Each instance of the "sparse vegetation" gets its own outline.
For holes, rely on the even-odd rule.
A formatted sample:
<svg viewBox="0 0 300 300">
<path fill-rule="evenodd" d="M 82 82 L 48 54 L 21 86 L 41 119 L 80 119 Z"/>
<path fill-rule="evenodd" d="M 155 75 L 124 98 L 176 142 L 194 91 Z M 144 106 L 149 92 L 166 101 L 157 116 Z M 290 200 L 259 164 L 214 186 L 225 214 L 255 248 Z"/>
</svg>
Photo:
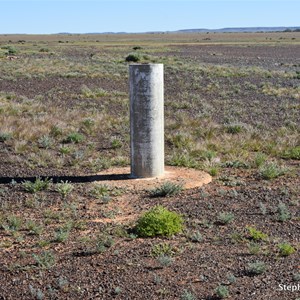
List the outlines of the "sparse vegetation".
<svg viewBox="0 0 300 300">
<path fill-rule="evenodd" d="M 24 181 L 22 185 L 26 192 L 33 193 L 33 194 L 43 190 L 45 190 L 49 188 L 51 181 L 52 180 L 47 179 L 43 180 L 40 178 L 36 178 L 34 182 L 28 181 Z"/>
<path fill-rule="evenodd" d="M 33 254 L 33 257 L 38 267 L 44 269 L 48 269 L 54 266 L 56 262 L 56 260 L 54 254 L 50 251 L 44 251 L 40 254 Z"/>
<path fill-rule="evenodd" d="M 223 299 L 228 297 L 229 296 L 229 292 L 227 287 L 223 285 L 221 285 L 217 287 L 215 291 L 216 291 L 216 295 L 220 298 Z"/>
<path fill-rule="evenodd" d="M 1 296 L 16 299 L 86 299 L 137 298 L 174 299 L 221 298 L 214 289 L 220 285 L 228 288 L 229 298 L 248 299 L 251 292 L 269 299 L 274 296 L 274 287 L 283 282 L 278 274 L 286 274 L 286 283 L 300 280 L 297 271 L 299 246 L 295 240 L 299 213 L 299 66 L 298 60 L 299 32 L 273 33 L 222 34 L 208 33 L 172 33 L 123 35 L 0 35 L 0 249 Z M 151 197 L 151 179 L 143 186 L 137 179 L 137 189 L 132 189 L 130 181 L 123 178 L 129 167 L 130 127 L 128 89 L 128 63 L 126 59 L 129 53 L 137 56 L 139 63 L 158 62 L 164 64 L 165 84 L 165 149 L 166 165 L 204 170 L 214 176 L 212 183 L 199 188 L 157 187 L 157 196 Z M 138 233 L 135 226 L 146 213 L 159 205 L 169 213 L 155 214 L 145 224 L 145 236 Z M 107 171 L 99 175 L 103 170 L 122 167 L 122 174 Z M 262 265 L 247 266 L 253 260 L 266 261 Z M 280 293 L 281 300 L 290 300 L 291 293 Z M 168 214 L 177 211 L 176 217 Z M 264 284 L 257 284 L 261 278 Z"/>
<path fill-rule="evenodd" d="M 230 213 L 224 212 L 220 212 L 222 213 L 219 213 L 217 222 L 221 225 L 225 225 L 233 221 L 234 219 L 234 214 L 229 212 Z"/>
<path fill-rule="evenodd" d="M 278 205 L 277 209 L 278 217 L 278 221 L 283 222 L 284 222 L 290 219 L 291 217 L 291 215 L 288 208 L 284 203 L 280 202 Z"/>
<path fill-rule="evenodd" d="M 66 181 L 64 183 L 62 180 L 60 184 L 59 182 L 56 186 L 56 189 L 58 193 L 62 196 L 63 199 L 66 199 L 67 197 L 72 191 L 74 187 L 70 182 Z"/>
<path fill-rule="evenodd" d="M 150 196 L 153 197 L 164 197 L 173 196 L 177 194 L 183 189 L 182 185 L 171 182 L 166 182 L 161 185 L 161 186 L 150 191 Z"/>
<path fill-rule="evenodd" d="M 268 180 L 276 178 L 286 173 L 286 169 L 282 167 L 281 167 L 276 163 L 264 163 L 260 168 L 260 174 L 264 180 L 265 179 Z"/>
<path fill-rule="evenodd" d="M 279 244 L 278 245 L 279 251 L 279 255 L 282 256 L 288 256 L 292 254 L 296 251 L 294 247 L 291 244 L 287 243 L 281 243 Z"/>
<path fill-rule="evenodd" d="M 267 270 L 266 264 L 264 262 L 260 261 L 255 261 L 257 262 L 249 263 L 248 265 L 247 272 L 251 275 L 259 275 L 263 273 Z"/>
<path fill-rule="evenodd" d="M 268 235 L 260 231 L 253 227 L 249 226 L 247 228 L 249 236 L 249 237 L 255 241 L 263 241 L 268 239 Z"/>
</svg>

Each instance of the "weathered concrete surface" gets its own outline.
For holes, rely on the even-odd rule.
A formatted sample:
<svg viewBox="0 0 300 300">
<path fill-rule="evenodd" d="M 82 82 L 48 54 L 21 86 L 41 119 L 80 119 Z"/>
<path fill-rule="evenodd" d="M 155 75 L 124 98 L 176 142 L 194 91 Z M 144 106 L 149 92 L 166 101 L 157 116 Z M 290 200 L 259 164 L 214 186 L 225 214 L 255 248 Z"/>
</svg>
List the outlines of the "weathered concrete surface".
<svg viewBox="0 0 300 300">
<path fill-rule="evenodd" d="M 99 183 L 103 184 L 104 183 L 109 186 L 113 188 L 114 187 L 122 188 L 129 192 L 133 190 L 136 191 L 152 190 L 154 188 L 159 187 L 166 182 L 170 182 L 182 185 L 184 189 L 189 189 L 198 188 L 211 182 L 213 178 L 208 174 L 202 171 L 198 170 L 179 167 L 166 166 L 165 171 L 163 175 L 157 177 L 147 178 L 132 178 L 130 175 L 130 168 L 128 167 L 115 168 L 102 171 L 96 175 L 100 176 L 99 177 Z"/>
<path fill-rule="evenodd" d="M 148 178 L 160 176 L 164 174 L 164 91 L 163 64 L 133 64 L 129 66 L 130 94 L 130 126 L 131 148 L 131 177 L 136 178 Z"/>
</svg>

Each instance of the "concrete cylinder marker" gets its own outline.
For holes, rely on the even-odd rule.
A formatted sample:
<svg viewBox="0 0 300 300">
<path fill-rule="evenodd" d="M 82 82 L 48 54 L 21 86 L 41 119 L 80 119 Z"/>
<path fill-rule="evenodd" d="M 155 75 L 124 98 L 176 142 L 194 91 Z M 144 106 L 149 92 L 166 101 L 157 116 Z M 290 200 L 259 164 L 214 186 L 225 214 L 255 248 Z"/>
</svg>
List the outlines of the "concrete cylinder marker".
<svg viewBox="0 0 300 300">
<path fill-rule="evenodd" d="M 163 70 L 163 64 L 131 64 L 129 67 L 130 93 L 130 127 L 131 149 L 131 177 L 138 178 L 148 178 L 160 176 L 164 174 L 164 93 Z"/>
</svg>

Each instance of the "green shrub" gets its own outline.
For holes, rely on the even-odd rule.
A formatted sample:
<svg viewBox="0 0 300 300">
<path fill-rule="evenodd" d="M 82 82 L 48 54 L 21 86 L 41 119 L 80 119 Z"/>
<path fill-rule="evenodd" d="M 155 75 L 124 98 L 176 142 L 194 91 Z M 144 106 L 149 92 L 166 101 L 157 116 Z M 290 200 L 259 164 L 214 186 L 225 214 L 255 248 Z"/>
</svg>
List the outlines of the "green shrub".
<svg viewBox="0 0 300 300">
<path fill-rule="evenodd" d="M 181 190 L 182 192 L 182 185 L 177 184 L 170 182 L 166 182 L 161 185 L 161 186 L 154 189 L 150 191 L 150 196 L 153 197 L 163 197 L 172 196 L 178 194 Z"/>
<path fill-rule="evenodd" d="M 218 216 L 218 220 L 217 222 L 222 225 L 225 225 L 233 221 L 234 219 L 234 214 L 225 212 L 221 212 L 221 214 L 220 212 Z"/>
<path fill-rule="evenodd" d="M 300 273 L 294 273 L 293 276 L 293 281 L 300 281 Z"/>
<path fill-rule="evenodd" d="M 12 134 L 10 133 L 4 132 L 0 132 L 0 142 L 4 142 L 12 138 Z"/>
<path fill-rule="evenodd" d="M 165 236 L 169 236 L 173 235 L 182 231 L 183 227 L 183 220 L 181 216 L 175 212 L 172 212 L 161 206 L 156 206 L 151 209 L 142 215 L 139 219 L 136 226 L 136 231 L 139 236 L 144 237 Z"/>
<path fill-rule="evenodd" d="M 151 250 L 151 256 L 154 257 L 158 257 L 163 255 L 166 256 L 173 256 L 174 252 L 174 250 L 170 244 L 165 243 L 161 243 L 153 246 Z"/>
<path fill-rule="evenodd" d="M 250 238 L 254 240 L 254 241 L 258 241 L 265 240 L 268 238 L 268 235 L 260 231 L 253 227 L 247 226 L 249 227 L 246 227 L 248 231 Z"/>
<path fill-rule="evenodd" d="M 190 241 L 195 243 L 200 242 L 204 239 L 203 238 L 202 234 L 198 231 L 194 231 L 189 233 L 188 232 L 187 237 Z"/>
<path fill-rule="evenodd" d="M 300 146 L 295 146 L 297 147 L 291 148 L 287 150 L 282 153 L 282 157 L 287 159 L 291 159 L 300 160 Z"/>
<path fill-rule="evenodd" d="M 294 247 L 288 243 L 282 243 L 278 245 L 279 251 L 279 255 L 282 256 L 288 256 L 292 254 L 296 251 Z"/>
<path fill-rule="evenodd" d="M 35 222 L 31 220 L 30 220 L 26 222 L 26 228 L 29 232 L 29 234 L 34 235 L 38 235 L 38 236 L 42 234 L 43 229 L 42 225 L 38 224 Z"/>
<path fill-rule="evenodd" d="M 255 167 L 259 168 L 260 167 L 266 162 L 267 156 L 263 153 L 259 152 L 255 155 L 254 162 Z"/>
<path fill-rule="evenodd" d="M 265 179 L 268 180 L 276 178 L 286 173 L 286 170 L 278 165 L 277 163 L 266 163 L 260 167 L 260 174 L 264 180 Z"/>
<path fill-rule="evenodd" d="M 228 133 L 232 134 L 236 134 L 240 133 L 243 129 L 243 126 L 239 124 L 229 124 L 231 125 L 228 125 L 225 127 L 225 131 Z"/>
<path fill-rule="evenodd" d="M 46 149 L 50 148 L 53 144 L 54 142 L 52 138 L 47 135 L 45 135 L 43 136 L 38 139 L 38 143 L 41 148 L 45 148 Z"/>
<path fill-rule="evenodd" d="M 254 242 L 250 242 L 252 243 L 248 244 L 248 248 L 251 255 L 255 255 L 259 254 L 260 250 L 261 252 L 261 247 L 259 243 Z"/>
<path fill-rule="evenodd" d="M 135 53 L 131 53 L 125 58 L 126 62 L 145 62 L 145 63 L 150 60 L 150 57 L 148 55 L 137 52 L 133 52 Z"/>
<path fill-rule="evenodd" d="M 33 254 L 33 257 L 36 262 L 39 268 L 46 269 L 50 268 L 55 265 L 55 261 L 56 261 L 54 254 L 50 251 L 45 251 L 40 254 L 41 255 Z"/>
<path fill-rule="evenodd" d="M 291 217 L 291 215 L 288 208 L 284 203 L 280 202 L 278 205 L 277 209 L 278 217 L 278 221 L 283 222 L 284 222 L 290 219 Z"/>
<path fill-rule="evenodd" d="M 56 231 L 54 240 L 53 241 L 58 243 L 62 243 L 66 241 L 69 238 L 70 232 L 71 229 L 66 227 L 62 227 L 60 228 Z"/>
<path fill-rule="evenodd" d="M 110 235 L 105 235 L 103 234 L 98 236 L 95 242 L 96 253 L 102 253 L 104 252 L 113 246 L 114 242 L 113 237 Z"/>
<path fill-rule="evenodd" d="M 182 294 L 180 299 L 183 300 L 195 300 L 197 299 L 195 295 L 191 292 L 187 290 L 184 290 L 183 294 Z"/>
<path fill-rule="evenodd" d="M 123 145 L 122 141 L 119 139 L 118 138 L 114 138 L 111 142 L 111 148 L 116 149 L 121 148 Z"/>
<path fill-rule="evenodd" d="M 73 132 L 68 135 L 64 141 L 64 142 L 69 143 L 79 143 L 83 141 L 84 140 L 84 136 L 81 134 L 77 132 Z"/>
<path fill-rule="evenodd" d="M 7 53 L 5 54 L 9 55 L 13 55 L 17 54 L 18 51 L 17 48 L 16 48 L 13 46 L 7 46 L 6 49 L 7 49 Z"/>
<path fill-rule="evenodd" d="M 137 62 L 141 60 L 141 55 L 138 53 L 132 53 L 128 55 L 125 59 L 127 62 Z"/>
<path fill-rule="evenodd" d="M 21 229 L 22 224 L 23 220 L 19 217 L 15 215 L 9 215 L 8 217 L 7 215 L 6 222 L 7 220 L 6 224 L 3 224 L 2 226 L 5 230 L 12 231 L 17 231 Z"/>
<path fill-rule="evenodd" d="M 256 261 L 258 262 L 250 263 L 248 265 L 247 272 L 251 275 L 257 275 L 261 274 L 265 272 L 267 268 L 264 262 L 260 261 Z"/>
<path fill-rule="evenodd" d="M 227 287 L 223 285 L 221 285 L 217 287 L 215 291 L 218 297 L 222 299 L 227 298 L 229 296 L 229 292 Z"/>
<path fill-rule="evenodd" d="M 46 53 L 50 51 L 48 48 L 42 48 L 38 51 L 41 52 L 42 52 Z"/>
<path fill-rule="evenodd" d="M 71 183 L 67 181 L 65 182 L 61 181 L 61 183 L 58 183 L 56 189 L 56 190 L 62 197 L 64 199 L 70 194 L 74 187 Z"/>
<path fill-rule="evenodd" d="M 28 192 L 33 193 L 35 193 L 42 190 L 46 190 L 49 186 L 51 182 L 51 180 L 47 179 L 43 180 L 39 178 L 35 178 L 37 179 L 33 182 L 29 181 L 24 181 L 22 184 L 23 188 Z"/>
</svg>

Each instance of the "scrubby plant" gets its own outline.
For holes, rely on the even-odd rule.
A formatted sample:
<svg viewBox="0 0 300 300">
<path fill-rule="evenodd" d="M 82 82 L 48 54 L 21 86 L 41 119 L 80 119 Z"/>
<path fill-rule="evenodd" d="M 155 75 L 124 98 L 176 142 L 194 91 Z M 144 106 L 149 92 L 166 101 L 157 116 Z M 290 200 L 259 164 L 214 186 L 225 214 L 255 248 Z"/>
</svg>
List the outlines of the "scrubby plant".
<svg viewBox="0 0 300 300">
<path fill-rule="evenodd" d="M 249 237 L 255 241 L 261 241 L 266 240 L 268 239 L 268 235 L 260 231 L 253 227 L 249 226 L 246 227 L 246 228 L 248 231 Z"/>
<path fill-rule="evenodd" d="M 195 300 L 197 299 L 195 295 L 191 292 L 187 290 L 184 290 L 183 294 L 182 294 L 180 299 L 183 300 Z"/>
<path fill-rule="evenodd" d="M 12 46 L 7 46 L 6 49 L 7 49 L 7 53 L 5 54 L 9 55 L 13 55 L 17 54 L 18 51 L 16 47 Z"/>
<path fill-rule="evenodd" d="M 166 243 L 161 243 L 153 246 L 151 250 L 151 256 L 156 257 L 163 256 L 161 255 L 168 256 L 172 256 L 174 253 L 174 251 L 171 245 Z"/>
<path fill-rule="evenodd" d="M 232 134 L 237 134 L 241 132 L 242 132 L 243 128 L 243 126 L 239 124 L 230 124 L 226 126 L 225 129 L 226 132 Z"/>
<path fill-rule="evenodd" d="M 54 137 L 57 137 L 62 135 L 63 133 L 63 129 L 60 127 L 56 125 L 53 125 L 50 130 L 50 135 Z"/>
<path fill-rule="evenodd" d="M 279 251 L 279 255 L 282 256 L 288 256 L 294 253 L 296 250 L 292 245 L 286 242 L 284 243 L 282 243 L 278 244 Z"/>
<path fill-rule="evenodd" d="M 77 143 L 75 144 L 82 142 L 84 140 L 84 136 L 81 134 L 77 132 L 73 132 L 69 134 L 68 135 L 65 139 L 64 142 L 67 143 Z"/>
<path fill-rule="evenodd" d="M 95 243 L 96 253 L 102 253 L 106 251 L 108 249 L 113 246 L 114 242 L 113 237 L 110 235 L 99 235 L 96 240 Z"/>
<path fill-rule="evenodd" d="M 34 254 L 32 255 L 38 267 L 43 268 L 41 269 L 46 269 L 50 268 L 55 265 L 56 260 L 54 254 L 50 251 L 43 251 L 40 255 L 36 254 Z"/>
<path fill-rule="evenodd" d="M 292 279 L 293 277 L 293 281 L 300 281 L 300 273 L 294 273 Z"/>
<path fill-rule="evenodd" d="M 126 62 L 139 62 L 141 59 L 141 54 L 137 53 L 131 53 L 129 54 L 128 54 L 126 58 L 125 57 Z"/>
<path fill-rule="evenodd" d="M 53 140 L 50 136 L 46 135 L 43 136 L 38 139 L 38 143 L 41 148 L 45 148 L 46 149 L 50 148 L 53 144 L 54 141 Z"/>
<path fill-rule="evenodd" d="M 291 217 L 291 215 L 287 206 L 282 202 L 281 201 L 278 205 L 277 209 L 278 217 L 277 216 L 278 221 L 283 222 L 284 222 L 290 219 Z"/>
<path fill-rule="evenodd" d="M 171 256 L 162 254 L 163 255 L 158 256 L 157 259 L 157 260 L 162 267 L 166 267 L 171 265 L 174 260 Z"/>
<path fill-rule="evenodd" d="M 172 196 L 178 194 L 181 190 L 182 192 L 183 187 L 182 185 L 171 182 L 166 182 L 161 185 L 161 186 L 154 189 L 150 191 L 150 197 L 163 197 Z"/>
<path fill-rule="evenodd" d="M 45 190 L 49 188 L 51 181 L 51 180 L 47 178 L 43 180 L 41 178 L 37 177 L 34 182 L 30 181 L 24 181 L 22 184 L 22 185 L 26 192 L 33 193 L 33 194 L 38 192 L 39 191 Z"/>
<path fill-rule="evenodd" d="M 248 243 L 248 247 L 250 254 L 255 255 L 257 255 L 261 250 L 261 245 L 259 243 L 255 242 L 252 241 L 252 243 L 251 241 L 249 245 Z"/>
<path fill-rule="evenodd" d="M 222 213 L 219 213 L 217 222 L 219 223 L 217 224 L 225 225 L 233 221 L 234 219 L 234 214 L 229 212 L 230 213 L 224 212 L 220 212 Z"/>
<path fill-rule="evenodd" d="M 41 52 L 46 53 L 50 51 L 48 48 L 40 48 L 39 52 Z"/>
<path fill-rule="evenodd" d="M 227 279 L 231 285 L 232 284 L 235 283 L 237 279 L 234 275 L 230 273 L 230 274 L 227 275 Z"/>
<path fill-rule="evenodd" d="M 10 231 L 16 231 L 20 230 L 23 222 L 22 218 L 16 215 L 8 215 L 6 218 L 6 222 L 3 222 L 2 226 L 5 230 Z"/>
<path fill-rule="evenodd" d="M 64 242 L 69 238 L 70 232 L 71 229 L 67 227 L 63 227 L 59 228 L 55 233 L 55 236 L 53 241 L 57 243 L 62 243 Z"/>
<path fill-rule="evenodd" d="M 297 147 L 290 148 L 286 150 L 282 153 L 282 157 L 286 159 L 291 159 L 300 160 L 300 146 L 295 146 Z"/>
<path fill-rule="evenodd" d="M 7 132 L 0 132 L 0 142 L 4 142 L 10 140 L 12 138 L 12 134 Z"/>
<path fill-rule="evenodd" d="M 65 146 L 61 146 L 59 149 L 60 154 L 64 155 L 63 156 L 70 153 L 71 151 L 70 147 Z"/>
<path fill-rule="evenodd" d="M 227 287 L 223 285 L 219 285 L 216 289 L 215 291 L 217 296 L 222 299 L 227 298 L 229 296 L 229 292 Z"/>
<path fill-rule="evenodd" d="M 146 212 L 138 219 L 136 227 L 136 231 L 139 236 L 144 237 L 165 236 L 169 236 L 173 235 L 182 231 L 183 227 L 183 219 L 177 212 L 172 212 L 161 206 L 156 206 Z"/>
<path fill-rule="evenodd" d="M 98 199 L 103 199 L 103 197 L 109 197 L 109 186 L 104 184 L 94 184 L 92 189 L 90 191 L 90 195 Z"/>
<path fill-rule="evenodd" d="M 145 62 L 149 61 L 150 57 L 148 55 L 140 53 L 141 52 L 132 52 L 134 53 L 130 53 L 126 56 L 125 61 L 130 62 Z"/>
<path fill-rule="evenodd" d="M 207 170 L 207 171 L 210 175 L 214 177 L 218 175 L 219 171 L 219 167 L 217 166 L 210 166 Z"/>
<path fill-rule="evenodd" d="M 257 262 L 250 263 L 248 264 L 247 271 L 250 275 L 259 275 L 263 273 L 267 270 L 266 264 L 264 262 L 260 261 L 255 261 Z"/>
<path fill-rule="evenodd" d="M 262 214 L 262 215 L 266 215 L 267 211 L 267 208 L 265 204 L 261 202 L 259 204 L 259 208 Z"/>
<path fill-rule="evenodd" d="M 113 149 L 117 149 L 122 147 L 123 144 L 121 140 L 117 138 L 114 138 L 111 142 L 111 146 Z"/>
<path fill-rule="evenodd" d="M 255 155 L 254 162 L 254 166 L 258 168 L 262 166 L 266 161 L 267 157 L 264 153 L 259 152 Z"/>
<path fill-rule="evenodd" d="M 95 159 L 91 163 L 91 167 L 94 172 L 96 172 L 108 169 L 109 168 L 112 166 L 112 161 L 110 159 L 103 157 Z"/>
<path fill-rule="evenodd" d="M 273 179 L 285 174 L 286 173 L 286 169 L 278 165 L 277 163 L 273 162 L 269 162 L 262 165 L 259 170 L 262 178 L 268 180 Z"/>
<path fill-rule="evenodd" d="M 121 294 L 122 290 L 120 287 L 116 287 L 114 290 L 114 294 L 117 295 Z"/>
<path fill-rule="evenodd" d="M 204 239 L 203 238 L 202 234 L 198 231 L 196 231 L 189 233 L 187 236 L 187 237 L 190 241 L 195 243 L 200 242 Z"/>
<path fill-rule="evenodd" d="M 70 194 L 74 187 L 70 182 L 66 181 L 65 182 L 61 181 L 61 182 L 57 184 L 56 189 L 57 192 L 61 195 L 63 199 L 67 199 L 65 198 Z"/>
<path fill-rule="evenodd" d="M 29 289 L 32 297 L 33 297 L 33 299 L 41 300 L 44 299 L 45 296 L 43 292 L 41 291 L 43 290 L 33 288 L 33 286 L 31 285 L 29 285 Z"/>
<path fill-rule="evenodd" d="M 29 232 L 29 234 L 36 235 L 40 236 L 43 230 L 43 227 L 39 224 L 38 224 L 35 222 L 31 220 L 30 220 L 26 222 L 26 228 Z"/>
</svg>

